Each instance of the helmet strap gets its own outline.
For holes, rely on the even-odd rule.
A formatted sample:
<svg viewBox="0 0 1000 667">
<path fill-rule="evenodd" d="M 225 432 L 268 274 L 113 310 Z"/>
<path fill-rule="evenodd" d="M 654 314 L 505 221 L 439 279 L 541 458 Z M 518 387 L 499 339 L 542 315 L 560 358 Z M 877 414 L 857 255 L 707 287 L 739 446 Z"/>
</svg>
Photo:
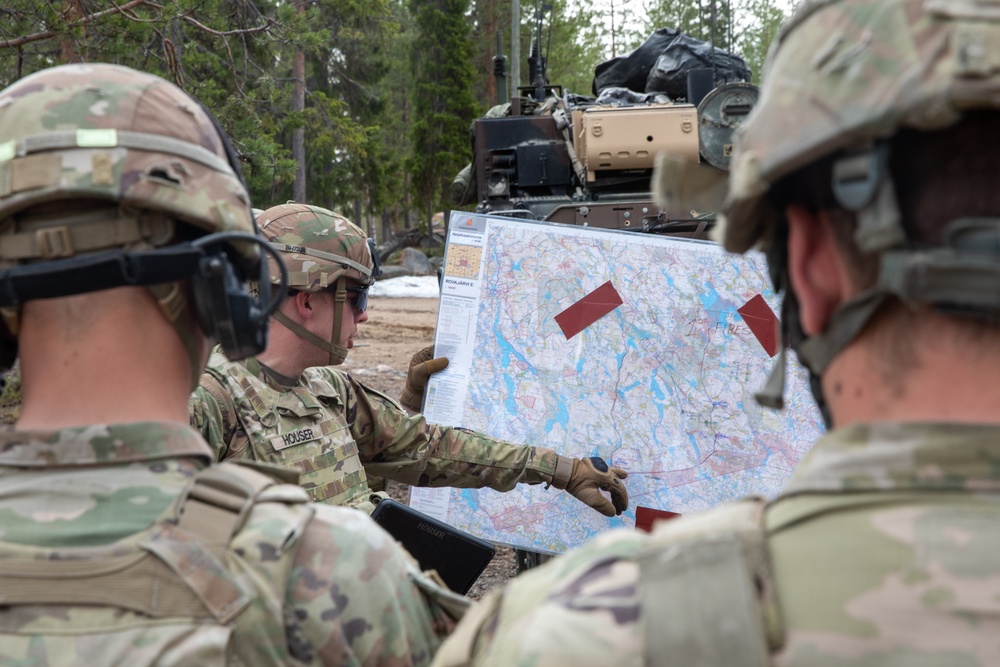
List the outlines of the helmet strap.
<svg viewBox="0 0 1000 667">
<path fill-rule="evenodd" d="M 341 365 L 346 359 L 348 350 L 337 345 L 340 340 L 342 331 L 344 306 L 347 298 L 346 285 L 346 278 L 342 276 L 337 280 L 335 295 L 333 328 L 331 339 L 330 360 L 330 365 Z"/>
<path fill-rule="evenodd" d="M 335 310 L 331 336 L 331 340 L 325 340 L 319 336 L 309 331 L 299 323 L 295 322 L 279 310 L 274 312 L 272 316 L 278 322 L 304 340 L 330 354 L 330 365 L 341 365 L 346 359 L 348 350 L 337 345 L 332 341 L 339 341 L 343 318 L 343 305 L 346 300 L 346 290 L 345 277 L 340 277 L 337 282 L 334 306 Z"/>
</svg>

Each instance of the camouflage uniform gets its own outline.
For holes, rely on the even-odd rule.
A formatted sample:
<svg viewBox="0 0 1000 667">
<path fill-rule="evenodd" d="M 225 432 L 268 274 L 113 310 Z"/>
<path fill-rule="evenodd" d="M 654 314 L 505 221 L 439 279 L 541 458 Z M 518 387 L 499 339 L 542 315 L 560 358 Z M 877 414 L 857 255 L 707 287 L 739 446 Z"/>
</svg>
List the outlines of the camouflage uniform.
<svg viewBox="0 0 1000 667">
<path fill-rule="evenodd" d="M 467 603 L 425 578 L 398 544 L 361 512 L 312 505 L 300 486 L 278 483 L 281 473 L 230 464 L 212 466 L 212 452 L 191 427 L 174 423 L 129 423 L 37 431 L 0 431 L 0 665 L 426 664 Z M 275 304 L 265 287 L 251 294 L 249 280 L 268 276 L 244 186 L 225 136 L 195 100 L 160 78 L 113 65 L 82 64 L 37 72 L 0 92 L 0 364 L 5 371 L 15 358 L 22 317 L 38 332 L 52 333 L 51 324 L 21 306 L 26 302 L 93 293 L 96 305 L 121 313 L 122 301 L 105 290 L 146 288 L 165 317 L 152 326 L 170 327 L 184 346 L 193 385 L 202 373 L 205 350 L 215 342 L 234 360 L 263 350 L 269 315 Z M 34 400 L 35 422 L 60 409 Z M 50 312 L 67 315 L 67 302 L 56 301 Z M 44 388 L 48 379 L 37 372 L 27 378 Z M 98 395 L 87 399 L 91 407 L 104 408 Z M 33 349 L 30 356 L 36 364 L 44 351 Z M 85 323 L 80 330 L 93 338 L 93 328 Z"/>
<path fill-rule="evenodd" d="M 656 525 L 652 536 L 615 530 L 521 577 L 472 608 L 439 652 L 434 665 L 696 665 L 701 666 L 1000 665 L 1000 559 L 1000 471 L 1000 430 L 995 415 L 975 413 L 989 423 L 856 423 L 833 430 L 813 447 L 776 501 L 750 499 Z M 995 4 L 954 0 L 804 0 L 772 46 L 763 77 L 760 101 L 738 135 L 721 239 L 728 251 L 744 252 L 757 244 L 766 251 L 776 287 L 784 291 L 783 339 L 818 377 L 890 298 L 907 305 L 940 307 L 948 317 L 1000 317 L 1000 302 L 995 287 L 1000 264 L 998 212 L 969 221 L 957 209 L 938 246 L 924 238 L 908 239 L 886 154 L 901 127 L 929 133 L 956 125 L 969 110 L 1000 111 L 1000 15 Z M 803 209 L 851 213 L 855 219 L 854 244 L 880 261 L 874 283 L 833 303 L 825 330 L 805 336 L 790 281 L 783 201 L 769 195 L 805 166 L 829 169 L 832 204 L 789 198 Z M 659 174 L 664 192 L 684 186 L 687 167 L 672 159 Z M 764 397 L 780 404 L 782 373 L 777 372 Z M 904 408 L 917 409 L 903 388 L 893 398 Z M 947 192 L 932 192 L 957 208 L 962 204 Z M 975 290 L 980 271 L 993 286 Z M 817 215 L 802 214 L 798 222 L 819 224 Z M 961 235 L 970 230 L 982 234 L 974 244 Z M 821 222 L 831 227 L 842 222 L 831 214 Z M 956 358 L 944 353 L 934 359 L 946 364 Z M 818 242 L 819 232 L 799 243 Z"/>
<path fill-rule="evenodd" d="M 438 602 L 461 609 L 465 601 L 440 589 L 420 574 L 411 558 L 363 514 L 342 508 L 299 504 L 295 522 L 275 515 L 274 502 L 258 504 L 236 539 L 245 576 L 275 576 L 275 584 L 256 584 L 252 604 L 234 619 L 230 642 L 242 664 L 329 665 L 425 665 L 453 623 Z M 198 471 L 208 468 L 214 457 L 195 431 L 177 424 L 139 423 L 125 425 L 91 426 L 52 432 L 5 432 L 0 436 L 0 600 L 9 601 L 14 579 L 3 579 L 13 558 L 95 558 L 103 552 L 120 553 L 157 522 L 170 517 L 174 501 Z M 108 607 L 80 607 L 71 615 L 38 604 L 0 611 L 0 665 L 97 664 L 146 664 L 183 654 L 170 623 L 137 630 L 145 615 Z M 210 664 L 210 638 L 195 635 L 204 664 Z M 81 626 L 93 628 L 74 639 L 52 637 L 80 631 Z M 283 493 L 303 493 L 294 487 L 279 486 Z M 196 664 L 190 655 L 182 664 Z M 45 593 L 35 589 L 36 600 Z"/>
<path fill-rule="evenodd" d="M 298 380 L 283 377 L 266 369 L 255 359 L 231 363 L 217 352 L 210 358 L 208 369 L 190 402 L 192 423 L 208 441 L 219 460 L 239 459 L 298 466 L 303 473 L 299 481 L 315 500 L 371 508 L 366 472 L 417 486 L 489 487 L 505 492 L 521 482 L 530 484 L 550 481 L 556 468 L 556 453 L 549 449 L 511 445 L 473 432 L 428 424 L 421 415 L 409 415 L 393 400 L 353 380 L 349 375 L 329 367 L 308 368 Z"/>
</svg>

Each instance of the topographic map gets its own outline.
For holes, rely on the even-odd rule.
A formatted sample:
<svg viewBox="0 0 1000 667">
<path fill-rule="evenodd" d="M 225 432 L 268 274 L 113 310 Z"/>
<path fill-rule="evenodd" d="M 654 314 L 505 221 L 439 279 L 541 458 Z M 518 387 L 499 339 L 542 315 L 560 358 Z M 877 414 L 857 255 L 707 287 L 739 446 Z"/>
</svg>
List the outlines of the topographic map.
<svg viewBox="0 0 1000 667">
<path fill-rule="evenodd" d="M 803 372 L 790 360 L 783 412 L 758 407 L 752 395 L 763 386 L 774 363 L 774 312 L 777 308 L 762 256 L 734 257 L 712 243 L 455 213 L 451 222 L 436 344 L 452 365 L 431 379 L 424 411 L 430 421 L 460 426 L 514 442 L 549 447 L 571 457 L 598 455 L 629 471 L 630 508 L 624 516 L 607 519 L 561 491 L 523 485 L 506 494 L 490 490 L 414 489 L 414 505 L 487 540 L 540 551 L 562 552 L 613 526 L 634 526 L 636 505 L 686 514 L 746 495 L 775 496 L 804 452 L 822 433 L 822 420 L 811 399 Z M 480 261 L 478 270 L 467 262 L 470 257 Z"/>
</svg>

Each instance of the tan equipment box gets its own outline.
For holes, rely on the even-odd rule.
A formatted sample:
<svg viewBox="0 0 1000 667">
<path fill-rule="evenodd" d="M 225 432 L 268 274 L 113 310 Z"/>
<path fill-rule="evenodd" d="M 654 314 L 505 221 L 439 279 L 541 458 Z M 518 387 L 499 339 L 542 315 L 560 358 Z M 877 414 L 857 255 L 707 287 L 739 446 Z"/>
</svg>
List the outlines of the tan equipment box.
<svg viewBox="0 0 1000 667">
<path fill-rule="evenodd" d="M 664 151 L 689 158 L 694 161 L 699 161 L 699 141 L 697 109 L 694 105 L 680 104 L 657 104 L 639 107 L 597 107 L 573 111 L 574 149 L 586 168 L 588 182 L 594 182 L 601 171 L 621 171 L 635 169 L 652 169 L 656 155 Z"/>
</svg>

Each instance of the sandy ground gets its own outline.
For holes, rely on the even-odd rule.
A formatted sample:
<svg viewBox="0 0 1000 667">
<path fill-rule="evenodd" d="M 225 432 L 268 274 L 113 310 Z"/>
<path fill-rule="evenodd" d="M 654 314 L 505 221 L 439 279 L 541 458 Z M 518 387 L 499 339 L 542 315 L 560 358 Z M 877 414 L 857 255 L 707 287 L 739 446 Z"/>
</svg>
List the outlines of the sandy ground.
<svg viewBox="0 0 1000 667">
<path fill-rule="evenodd" d="M 433 343 L 438 307 L 438 299 L 373 297 L 369 301 L 369 321 L 359 326 L 359 334 L 343 368 L 358 380 L 371 387 L 398 399 L 402 391 L 410 358 L 422 348 Z M 471 597 L 478 598 L 488 591 L 502 586 L 517 573 L 513 549 L 499 546 L 496 556 L 468 593 Z M 391 482 L 388 493 L 398 500 L 408 501 L 409 486 Z"/>
<path fill-rule="evenodd" d="M 359 326 L 359 334 L 342 368 L 364 383 L 397 399 L 403 388 L 410 358 L 419 350 L 433 343 L 438 307 L 438 299 L 372 297 L 369 302 L 369 320 Z"/>
</svg>

